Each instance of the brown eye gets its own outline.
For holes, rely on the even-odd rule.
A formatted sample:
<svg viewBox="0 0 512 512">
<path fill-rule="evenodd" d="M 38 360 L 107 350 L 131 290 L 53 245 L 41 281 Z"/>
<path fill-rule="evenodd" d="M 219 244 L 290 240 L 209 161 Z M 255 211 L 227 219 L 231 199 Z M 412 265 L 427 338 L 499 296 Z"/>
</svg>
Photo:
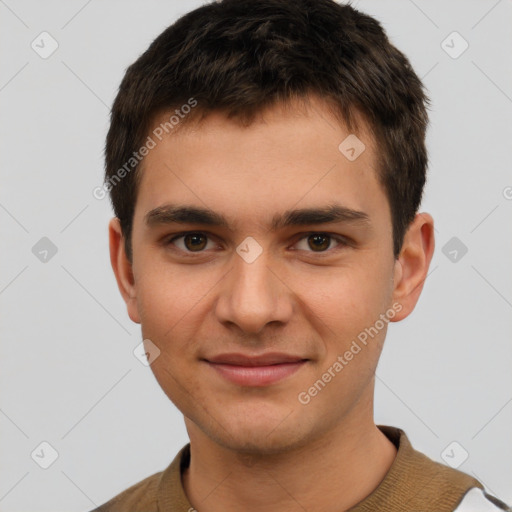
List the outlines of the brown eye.
<svg viewBox="0 0 512 512">
<path fill-rule="evenodd" d="M 207 243 L 206 238 L 203 234 L 198 233 L 196 234 L 188 234 L 184 236 L 184 243 L 185 247 L 191 251 L 198 251 L 203 250 Z"/>
<path fill-rule="evenodd" d="M 208 235 L 200 232 L 192 232 L 190 233 L 186 233 L 175 237 L 168 241 L 167 244 L 175 246 L 183 252 L 188 253 L 197 253 L 201 252 L 205 249 L 211 248 L 215 246 L 215 243 L 209 239 Z"/>
<path fill-rule="evenodd" d="M 318 254 L 325 253 L 331 254 L 334 251 L 342 249 L 349 245 L 344 237 L 319 232 L 317 233 L 311 233 L 304 236 L 297 242 L 296 246 L 299 250 L 311 253 L 313 252 Z"/>
<path fill-rule="evenodd" d="M 330 236 L 323 234 L 315 234 L 308 236 L 308 244 L 311 249 L 317 252 L 325 250 L 329 248 L 330 244 Z"/>
</svg>

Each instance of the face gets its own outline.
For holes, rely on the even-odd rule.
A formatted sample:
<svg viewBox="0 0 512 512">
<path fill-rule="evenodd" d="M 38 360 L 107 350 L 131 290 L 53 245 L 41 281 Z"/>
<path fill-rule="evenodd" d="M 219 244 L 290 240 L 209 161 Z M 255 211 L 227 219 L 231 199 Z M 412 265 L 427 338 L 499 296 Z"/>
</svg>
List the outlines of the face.
<svg viewBox="0 0 512 512">
<path fill-rule="evenodd" d="M 374 373 L 389 323 L 405 317 L 418 299 L 409 297 L 403 285 L 403 264 L 393 258 L 390 208 L 375 173 L 376 149 L 362 122 L 357 136 L 366 148 L 354 161 L 351 150 L 340 152 L 339 145 L 350 133 L 335 120 L 320 101 L 312 100 L 313 109 L 274 107 L 246 128 L 217 113 L 167 136 L 144 157 L 132 231 L 133 265 L 127 263 L 116 219 L 111 222 L 111 247 L 114 268 L 132 320 L 140 323 L 149 353 L 156 346 L 160 352 L 150 366 L 161 387 L 185 416 L 189 432 L 240 452 L 276 453 L 319 439 L 336 426 L 372 422 Z"/>
</svg>

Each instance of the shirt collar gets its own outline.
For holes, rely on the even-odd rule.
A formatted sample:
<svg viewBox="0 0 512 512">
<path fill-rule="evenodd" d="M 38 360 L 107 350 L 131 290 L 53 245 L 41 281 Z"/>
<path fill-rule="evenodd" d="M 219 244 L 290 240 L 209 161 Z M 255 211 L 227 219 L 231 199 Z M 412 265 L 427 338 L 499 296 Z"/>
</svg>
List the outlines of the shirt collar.
<svg viewBox="0 0 512 512">
<path fill-rule="evenodd" d="M 470 487 L 484 488 L 477 480 L 464 473 L 435 462 L 422 453 L 415 450 L 403 430 L 395 427 L 380 425 L 377 426 L 397 448 L 397 454 L 390 468 L 381 482 L 373 492 L 359 503 L 350 509 L 350 512 L 370 512 L 379 511 L 407 512 L 411 510 L 435 510 L 439 512 L 452 512 Z M 194 510 L 185 493 L 180 475 L 190 462 L 190 443 L 182 448 L 168 467 L 163 471 L 158 488 L 158 510 L 162 512 L 172 510 L 178 512 L 190 512 Z"/>
</svg>

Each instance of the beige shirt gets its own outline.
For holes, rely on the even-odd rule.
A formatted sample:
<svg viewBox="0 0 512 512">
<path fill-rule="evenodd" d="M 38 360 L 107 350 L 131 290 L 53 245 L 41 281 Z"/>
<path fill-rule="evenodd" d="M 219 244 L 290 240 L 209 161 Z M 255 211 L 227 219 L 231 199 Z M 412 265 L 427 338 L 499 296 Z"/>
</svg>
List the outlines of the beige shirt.
<svg viewBox="0 0 512 512">
<path fill-rule="evenodd" d="M 436 462 L 414 449 L 403 430 L 394 427 L 378 425 L 378 428 L 397 446 L 397 454 L 388 472 L 375 490 L 358 504 L 351 508 L 349 512 L 412 512 L 432 511 L 439 512 L 453 512 L 461 502 L 468 491 L 475 488 L 483 491 L 483 487 L 478 480 L 462 472 Z M 190 444 L 186 444 L 166 469 L 152 475 L 130 487 L 92 512 L 190 512 L 194 511 L 185 494 L 181 479 L 181 472 L 188 466 L 190 459 Z"/>
</svg>

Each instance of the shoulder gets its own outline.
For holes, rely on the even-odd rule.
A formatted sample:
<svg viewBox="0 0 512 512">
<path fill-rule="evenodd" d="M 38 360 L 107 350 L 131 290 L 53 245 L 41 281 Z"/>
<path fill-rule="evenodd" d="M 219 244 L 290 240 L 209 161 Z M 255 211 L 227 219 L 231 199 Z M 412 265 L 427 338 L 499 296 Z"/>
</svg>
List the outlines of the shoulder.
<svg viewBox="0 0 512 512">
<path fill-rule="evenodd" d="M 485 492 L 484 486 L 475 478 L 457 469 L 433 460 L 423 453 L 414 448 L 403 430 L 395 427 L 378 425 L 380 430 L 397 446 L 398 450 L 396 458 L 383 482 L 386 486 L 390 496 L 398 496 L 408 503 L 408 510 L 427 510 L 465 512 L 512 512 L 505 503 Z M 396 510 L 395 504 L 390 498 L 389 509 Z"/>
<path fill-rule="evenodd" d="M 466 493 L 454 512 L 505 512 L 503 511 L 511 512 L 512 509 L 500 500 L 488 494 L 480 488 L 474 487 Z"/>
<path fill-rule="evenodd" d="M 383 432 L 398 448 L 397 456 L 389 472 L 395 483 L 409 487 L 416 487 L 424 489 L 423 494 L 442 499 L 444 494 L 462 497 L 471 487 L 482 487 L 480 483 L 473 477 L 459 470 L 433 460 L 424 453 L 415 449 L 403 430 L 399 428 L 386 426 L 378 426 Z"/>
<path fill-rule="evenodd" d="M 181 480 L 181 471 L 190 461 L 190 444 L 186 444 L 178 453 L 168 466 L 163 470 L 149 476 L 128 488 L 105 503 L 90 512 L 156 512 L 176 510 L 186 510 L 191 508 L 183 490 Z"/>
<path fill-rule="evenodd" d="M 161 471 L 150 476 L 131 486 L 102 505 L 90 512 L 133 512 L 137 511 L 144 512 L 157 512 L 157 492 L 159 484 L 163 471 Z"/>
</svg>

